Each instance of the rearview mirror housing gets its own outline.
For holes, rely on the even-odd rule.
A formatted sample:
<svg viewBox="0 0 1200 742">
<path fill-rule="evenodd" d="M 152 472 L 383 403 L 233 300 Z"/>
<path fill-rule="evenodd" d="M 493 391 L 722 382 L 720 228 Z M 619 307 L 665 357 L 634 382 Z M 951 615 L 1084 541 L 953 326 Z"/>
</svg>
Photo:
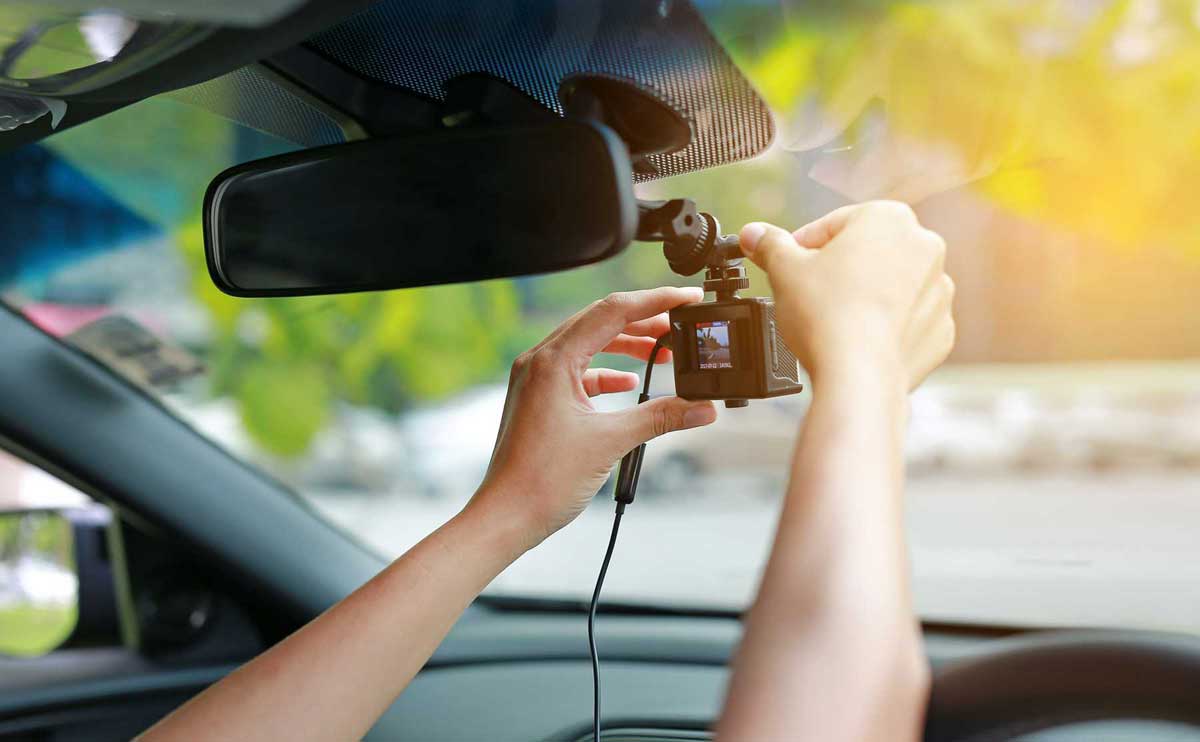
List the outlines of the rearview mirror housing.
<svg viewBox="0 0 1200 742">
<path fill-rule="evenodd" d="M 307 150 L 243 164 L 220 173 L 209 186 L 204 203 L 205 252 L 210 273 L 219 289 L 236 296 L 290 296 L 393 289 L 544 273 L 593 263 L 620 253 L 633 239 L 638 221 L 629 154 L 621 138 L 600 123 L 557 118 L 539 124 L 442 130 L 414 136 L 368 140 Z"/>
</svg>

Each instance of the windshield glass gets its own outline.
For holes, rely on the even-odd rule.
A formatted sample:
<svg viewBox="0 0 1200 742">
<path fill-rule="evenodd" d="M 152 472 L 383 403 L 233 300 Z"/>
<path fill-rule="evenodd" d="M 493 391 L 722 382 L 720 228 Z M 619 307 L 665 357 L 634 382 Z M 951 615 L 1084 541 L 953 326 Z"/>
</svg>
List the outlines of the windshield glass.
<svg viewBox="0 0 1200 742">
<path fill-rule="evenodd" d="M 959 341 L 950 362 L 913 395 L 909 430 L 907 502 L 917 608 L 926 620 L 1004 625 L 1101 625 L 1200 630 L 1200 226 L 1190 198 L 1200 161 L 1200 31 L 1193 4 L 1160 2 L 907 3 L 698 4 L 715 34 L 776 113 L 777 135 L 770 151 L 750 161 L 638 185 L 641 198 L 691 197 L 733 229 L 752 219 L 794 226 L 849 201 L 882 197 L 906 200 L 950 244 L 946 267 L 956 282 Z M 102 316 L 127 316 L 196 359 L 156 392 L 179 416 L 237 456 L 286 482 L 325 516 L 387 557 L 398 555 L 463 506 L 488 466 L 512 359 L 581 306 L 612 291 L 690 282 L 670 273 L 657 246 L 637 244 L 604 264 L 547 276 L 395 292 L 291 299 L 235 299 L 215 290 L 204 267 L 199 211 L 204 186 L 226 166 L 313 143 L 285 141 L 173 98 L 156 98 L 3 156 L 0 281 L 4 299 L 49 332 L 66 336 Z M 740 610 L 751 599 L 767 550 L 806 393 L 722 412 L 712 427 L 669 435 L 648 445 L 637 503 L 625 518 L 605 598 L 655 606 Z M 611 522 L 611 481 L 581 519 L 511 566 L 489 589 L 492 594 L 579 599 L 589 595 Z M 671 393 L 672 373 L 665 365 L 653 377 L 654 392 Z M 750 295 L 769 294 L 765 279 L 752 269 Z M 641 365 L 607 357 L 603 364 L 642 373 Z M 633 405 L 634 395 L 618 395 L 601 405 Z"/>
</svg>

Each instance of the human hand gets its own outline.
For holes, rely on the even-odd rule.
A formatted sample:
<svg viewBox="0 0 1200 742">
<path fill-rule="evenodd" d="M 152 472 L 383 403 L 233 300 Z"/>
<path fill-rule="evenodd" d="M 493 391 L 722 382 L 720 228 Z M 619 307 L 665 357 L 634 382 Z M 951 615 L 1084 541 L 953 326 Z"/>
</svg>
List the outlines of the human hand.
<svg viewBox="0 0 1200 742">
<path fill-rule="evenodd" d="M 575 518 L 583 510 L 605 480 L 617 460 L 634 447 L 663 433 L 710 424 L 717 417 L 714 405 L 707 401 L 688 401 L 675 397 L 660 398 L 617 412 L 597 412 L 589 399 L 599 394 L 632 391 L 639 383 L 638 374 L 588 366 L 597 352 L 619 353 L 647 361 L 657 338 L 670 331 L 667 309 L 703 299 L 700 288 L 664 288 L 611 294 L 568 319 L 537 346 L 519 356 L 513 364 L 505 406 L 494 452 L 485 480 L 468 507 L 480 508 L 512 525 L 528 539 L 521 546 L 527 550 Z M 664 348 L 656 360 L 661 363 L 671 358 Z"/>
<path fill-rule="evenodd" d="M 741 251 L 768 274 L 773 289 L 778 329 L 819 389 L 823 378 L 830 378 L 865 360 L 898 374 L 904 390 L 912 390 L 947 357 L 954 343 L 955 327 L 951 312 L 954 284 L 944 272 L 945 243 L 939 235 L 922 227 L 910 207 L 899 202 L 877 201 L 840 208 L 792 233 L 765 223 L 749 223 L 740 232 Z"/>
</svg>

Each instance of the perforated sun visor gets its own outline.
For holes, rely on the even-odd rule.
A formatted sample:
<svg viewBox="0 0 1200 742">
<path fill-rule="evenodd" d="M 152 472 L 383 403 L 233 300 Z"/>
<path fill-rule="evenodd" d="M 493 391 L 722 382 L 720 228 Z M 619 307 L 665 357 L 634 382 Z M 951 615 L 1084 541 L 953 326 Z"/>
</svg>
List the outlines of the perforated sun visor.
<svg viewBox="0 0 1200 742">
<path fill-rule="evenodd" d="M 774 127 L 769 109 L 710 33 L 699 13 L 687 2 L 624 0 L 603 3 L 572 0 L 436 0 L 430 1 L 386 0 L 311 39 L 308 44 L 326 57 L 361 76 L 441 100 L 444 81 L 469 72 L 485 72 L 507 80 L 553 110 L 562 113 L 557 94 L 561 80 L 575 73 L 601 73 L 628 79 L 655 93 L 688 120 L 693 136 L 689 145 L 678 151 L 649 157 L 658 174 L 638 175 L 639 181 L 669 176 L 749 158 L 763 151 L 773 139 Z"/>
</svg>

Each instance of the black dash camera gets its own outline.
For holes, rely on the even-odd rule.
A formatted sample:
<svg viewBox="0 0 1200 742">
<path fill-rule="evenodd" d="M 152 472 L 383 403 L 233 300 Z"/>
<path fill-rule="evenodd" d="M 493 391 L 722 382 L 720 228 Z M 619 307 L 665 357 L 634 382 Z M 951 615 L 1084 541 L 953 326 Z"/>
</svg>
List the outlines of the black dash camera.
<svg viewBox="0 0 1200 742">
<path fill-rule="evenodd" d="M 737 292 L 749 287 L 737 236 L 720 236 L 720 225 L 711 214 L 698 211 L 690 198 L 665 201 L 639 201 L 639 240 L 662 240 L 664 256 L 675 273 L 689 276 L 705 269 L 704 291 L 716 293 L 713 301 L 681 306 L 670 311 L 671 333 L 676 395 L 686 399 L 724 400 L 727 407 L 745 407 L 749 400 L 793 394 L 803 390 L 798 361 L 776 330 L 774 301 L 764 298 L 740 298 Z"/>
<path fill-rule="evenodd" d="M 678 307 L 670 311 L 676 395 L 686 399 L 726 400 L 729 407 L 744 406 L 746 400 L 788 395 L 801 391 L 799 364 L 776 330 L 773 300 L 757 298 L 733 298 Z"/>
</svg>

